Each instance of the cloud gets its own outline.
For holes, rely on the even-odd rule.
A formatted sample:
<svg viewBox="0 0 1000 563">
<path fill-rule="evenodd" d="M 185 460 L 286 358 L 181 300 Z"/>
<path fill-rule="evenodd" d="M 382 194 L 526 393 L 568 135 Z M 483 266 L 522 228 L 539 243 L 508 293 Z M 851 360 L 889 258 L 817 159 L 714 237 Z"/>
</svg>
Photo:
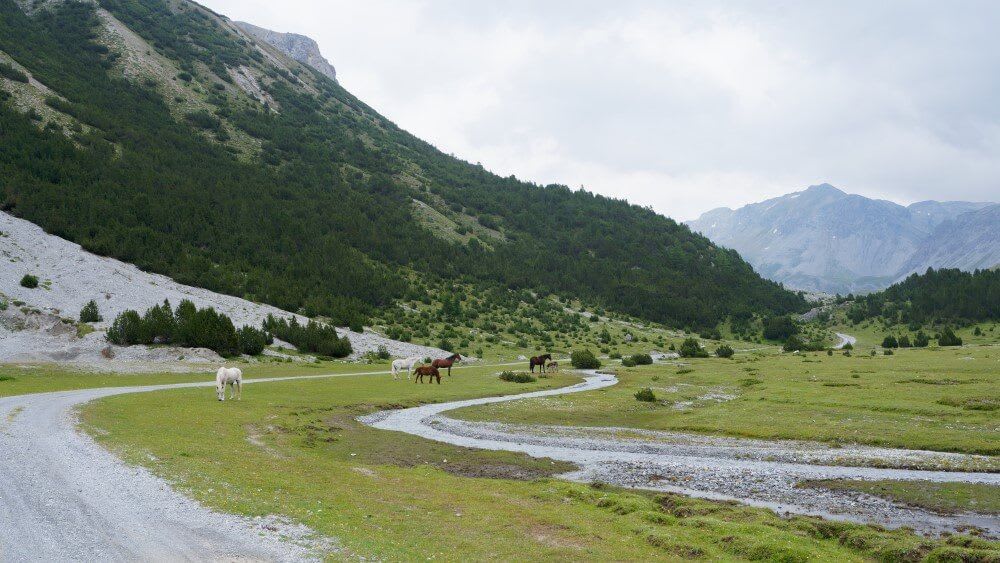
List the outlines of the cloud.
<svg viewBox="0 0 1000 563">
<path fill-rule="evenodd" d="M 905 203 L 923 199 L 996 200 L 1000 181 L 1000 108 L 992 97 L 1000 85 L 1000 41 L 989 25 L 1000 13 L 1000 4 L 970 2 L 955 6 L 916 2 L 757 3 L 753 2 L 508 2 L 504 3 L 286 0 L 279 5 L 261 0 L 205 0 L 209 8 L 276 30 L 301 32 L 317 40 L 347 88 L 401 126 L 444 150 L 500 173 L 540 183 L 566 183 L 649 206 L 681 220 L 718 206 L 737 206 L 827 180 L 846 190 Z"/>
</svg>

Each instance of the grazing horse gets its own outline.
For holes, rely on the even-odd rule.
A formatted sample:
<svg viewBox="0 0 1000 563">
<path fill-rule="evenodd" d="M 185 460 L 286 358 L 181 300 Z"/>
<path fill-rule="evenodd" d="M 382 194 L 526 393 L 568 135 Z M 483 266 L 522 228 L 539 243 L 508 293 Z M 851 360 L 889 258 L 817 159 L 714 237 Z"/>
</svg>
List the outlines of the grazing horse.
<svg viewBox="0 0 1000 563">
<path fill-rule="evenodd" d="M 432 365 L 429 366 L 423 365 L 416 368 L 414 372 L 414 382 L 417 383 L 418 381 L 422 383 L 425 375 L 429 377 L 429 383 L 433 383 L 435 376 L 439 385 L 441 382 L 441 377 L 438 368 Z"/>
<path fill-rule="evenodd" d="M 545 354 L 530 358 L 529 363 L 530 370 L 533 374 L 535 366 L 540 366 L 540 373 L 545 373 L 546 369 L 546 362 L 551 360 L 551 354 Z"/>
<path fill-rule="evenodd" d="M 547 365 L 547 370 L 549 371 L 558 372 L 559 370 L 559 366 L 558 362 L 552 361 L 554 362 L 549 362 Z"/>
<path fill-rule="evenodd" d="M 452 365 L 457 361 L 461 361 L 461 357 L 457 352 L 448 357 L 443 359 L 436 359 L 432 362 L 431 366 L 435 368 L 447 368 L 449 377 L 451 375 L 450 373 Z"/>
<path fill-rule="evenodd" d="M 227 368 L 223 366 L 218 369 L 216 377 L 217 396 L 219 401 L 225 401 L 225 389 L 227 385 L 230 386 L 230 399 L 236 398 L 239 401 L 242 397 L 242 371 L 238 368 Z"/>
<path fill-rule="evenodd" d="M 392 374 L 394 380 L 398 379 L 398 374 L 402 369 L 406 368 L 407 375 L 407 379 L 409 379 L 414 366 L 418 363 L 423 361 L 424 357 L 422 356 L 413 356 L 401 359 L 397 359 L 392 362 Z"/>
</svg>

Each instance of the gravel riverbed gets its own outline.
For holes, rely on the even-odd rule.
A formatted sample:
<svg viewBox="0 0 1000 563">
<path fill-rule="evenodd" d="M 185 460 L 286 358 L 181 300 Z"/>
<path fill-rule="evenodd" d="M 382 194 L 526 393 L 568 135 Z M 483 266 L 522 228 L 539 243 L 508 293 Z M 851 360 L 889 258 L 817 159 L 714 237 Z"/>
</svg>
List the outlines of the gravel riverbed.
<svg viewBox="0 0 1000 563">
<path fill-rule="evenodd" d="M 887 479 L 918 481 L 982 483 L 1000 486 L 1000 477 L 993 459 L 980 456 L 857 446 L 832 447 L 812 442 L 751 440 L 616 428 L 592 428 L 516 425 L 462 421 L 442 416 L 444 412 L 468 406 L 594 390 L 618 383 L 614 376 L 588 373 L 583 383 L 564 388 L 510 396 L 441 403 L 393 411 L 383 411 L 359 419 L 376 428 L 399 431 L 465 447 L 513 451 L 575 463 L 580 468 L 562 477 L 582 482 L 599 481 L 619 486 L 677 492 L 705 498 L 739 501 L 751 505 L 767 507 L 780 513 L 807 514 L 896 527 L 907 526 L 926 533 L 939 533 L 974 527 L 991 537 L 1000 537 L 1000 517 L 977 514 L 940 515 L 896 504 L 870 495 L 798 487 L 803 480 L 836 478 L 870 480 Z M 949 471 L 955 468 L 971 468 L 975 471 Z"/>
</svg>

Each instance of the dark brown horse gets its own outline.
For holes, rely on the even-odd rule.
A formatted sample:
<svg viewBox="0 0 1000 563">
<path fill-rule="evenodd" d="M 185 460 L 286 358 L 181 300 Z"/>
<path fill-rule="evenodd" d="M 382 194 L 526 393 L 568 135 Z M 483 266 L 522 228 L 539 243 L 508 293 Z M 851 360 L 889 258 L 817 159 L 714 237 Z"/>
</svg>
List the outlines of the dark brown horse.
<svg viewBox="0 0 1000 563">
<path fill-rule="evenodd" d="M 429 377 L 429 383 L 433 383 L 435 376 L 439 385 L 441 382 L 441 378 L 439 370 L 433 366 L 421 365 L 414 370 L 414 382 L 420 381 L 422 383 L 423 378 L 425 375 Z"/>
<path fill-rule="evenodd" d="M 443 359 L 437 359 L 433 360 L 431 366 L 435 368 L 447 368 L 449 377 L 451 375 L 450 371 L 452 366 L 456 361 L 460 361 L 462 359 L 459 353 L 455 353 L 448 357 Z"/>
<path fill-rule="evenodd" d="M 530 358 L 529 364 L 530 370 L 533 374 L 535 366 L 539 366 L 541 373 L 546 373 L 546 365 L 547 361 L 551 360 L 551 354 L 544 354 L 542 355 Z"/>
</svg>

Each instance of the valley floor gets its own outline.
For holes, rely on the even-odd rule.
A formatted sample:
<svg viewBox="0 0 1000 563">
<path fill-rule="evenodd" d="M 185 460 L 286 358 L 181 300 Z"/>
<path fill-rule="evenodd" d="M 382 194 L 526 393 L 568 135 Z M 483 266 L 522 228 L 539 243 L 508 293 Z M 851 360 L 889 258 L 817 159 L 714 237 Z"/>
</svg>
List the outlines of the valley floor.
<svg viewBox="0 0 1000 563">
<path fill-rule="evenodd" d="M 205 387 L 120 388 L 124 385 L 205 382 L 211 374 L 109 375 L 35 368 L 3 369 L 14 378 L 0 381 L 0 440 L 13 446 L 0 497 L 30 499 L 0 511 L 0 545 L 15 545 L 31 531 L 50 530 L 53 549 L 64 538 L 92 538 L 109 554 L 156 555 L 163 545 L 135 542 L 132 524 L 165 515 L 163 529 L 183 538 L 178 553 L 265 556 L 276 551 L 293 558 L 495 560 L 538 559 L 641 560 L 667 558 L 885 560 L 962 557 L 968 560 L 996 558 L 1000 549 L 994 541 L 963 535 L 927 539 L 906 529 L 890 530 L 808 516 L 781 516 L 765 508 L 693 498 L 693 481 L 710 474 L 729 488 L 720 498 L 753 499 L 754 489 L 773 488 L 773 494 L 858 502 L 902 523 L 928 530 L 954 529 L 970 506 L 996 506 L 995 413 L 962 406 L 997 394 L 997 351 L 989 346 L 946 350 L 917 350 L 888 357 L 741 352 L 733 359 L 684 360 L 637 368 L 613 366 L 618 375 L 578 393 L 555 395 L 581 378 L 568 370 L 524 385 L 502 381 L 495 374 L 511 366 L 487 365 L 459 368 L 439 386 L 392 379 L 384 365 L 362 366 L 342 363 L 249 365 L 244 401 L 219 403 Z M 448 414 L 459 419 L 418 416 L 404 433 L 375 429 L 357 420 L 375 412 L 416 407 L 437 412 L 456 406 L 446 402 L 531 392 L 553 395 L 465 408 Z M 80 408 L 83 429 L 130 465 L 124 465 L 77 433 L 65 410 L 99 397 Z M 633 460 L 667 451 L 674 456 L 668 465 L 643 474 Z M 961 481 L 919 494 L 897 477 Z M 763 465 L 806 470 L 761 482 Z M 996 514 L 967 522 L 995 535 Z M 641 404 L 631 394 L 651 386 L 658 400 Z M 459 437 L 457 445 L 421 433 L 426 429 Z M 217 519 L 226 538 L 209 549 L 216 532 L 206 527 Z M 584 458 L 597 455 L 616 461 L 599 470 Z M 571 458 L 560 454 L 568 443 L 583 453 Z M 267 376 L 315 376 L 267 383 Z M 874 460 L 886 470 L 854 469 Z M 96 526 L 110 533 L 87 536 L 82 530 Z M 482 450 L 483 439 L 506 446 Z M 729 475 L 710 470 L 720 466 L 735 470 Z M 659 491 L 627 490 L 616 486 L 651 488 Z M 917 447 L 935 452 L 899 452 Z M 54 395 L 22 395 L 53 390 Z"/>
</svg>

